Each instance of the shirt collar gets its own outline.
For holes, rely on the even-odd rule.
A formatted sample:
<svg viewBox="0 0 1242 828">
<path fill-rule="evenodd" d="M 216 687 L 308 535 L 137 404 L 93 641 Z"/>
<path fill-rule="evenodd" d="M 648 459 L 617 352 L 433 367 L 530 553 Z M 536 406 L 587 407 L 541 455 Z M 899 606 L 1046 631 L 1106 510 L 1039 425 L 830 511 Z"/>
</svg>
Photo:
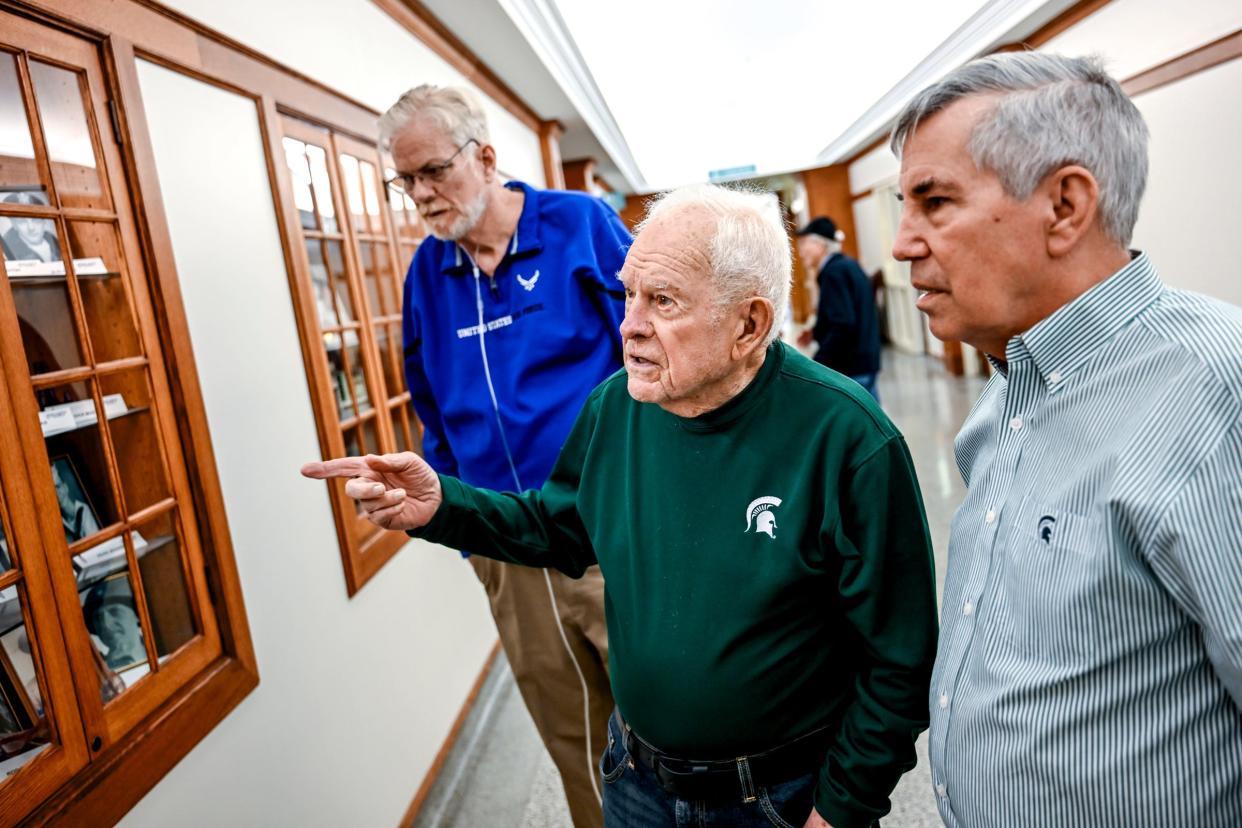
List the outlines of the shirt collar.
<svg viewBox="0 0 1242 828">
<path fill-rule="evenodd" d="M 1031 358 L 1050 392 L 1055 392 L 1074 371 L 1089 359 L 1137 316 L 1159 298 L 1165 288 L 1146 253 L 1135 252 L 1130 262 L 1116 273 L 1059 309 L 1024 333 L 1010 339 L 1006 349 L 1006 360 L 1009 365 Z"/>
<path fill-rule="evenodd" d="M 504 186 L 508 189 L 521 189 L 525 195 L 521 216 L 505 257 L 516 258 L 534 254 L 542 250 L 540 211 L 539 201 L 542 194 L 522 181 L 508 181 Z M 459 275 L 468 271 L 470 267 L 469 257 L 456 242 L 445 242 L 441 258 L 441 270 L 446 274 Z"/>
</svg>

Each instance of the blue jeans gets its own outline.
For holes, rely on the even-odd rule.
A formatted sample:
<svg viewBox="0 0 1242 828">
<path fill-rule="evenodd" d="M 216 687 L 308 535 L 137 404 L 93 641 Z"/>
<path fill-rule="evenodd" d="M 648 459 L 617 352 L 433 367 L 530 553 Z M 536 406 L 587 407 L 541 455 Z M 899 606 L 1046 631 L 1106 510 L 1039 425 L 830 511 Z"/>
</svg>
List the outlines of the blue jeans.
<svg viewBox="0 0 1242 828">
<path fill-rule="evenodd" d="M 813 809 L 813 797 L 818 768 L 810 768 L 806 774 L 778 784 L 757 788 L 755 802 L 743 802 L 740 793 L 736 799 L 712 801 L 684 800 L 663 790 L 650 769 L 627 754 L 615 716 L 609 719 L 608 741 L 600 763 L 603 786 L 603 811 L 606 828 L 744 828 L 750 826 L 769 828 L 801 828 Z"/>
<path fill-rule="evenodd" d="M 873 373 L 869 374 L 849 376 L 850 378 L 859 384 L 879 402 L 878 383 L 878 373 Z"/>
</svg>

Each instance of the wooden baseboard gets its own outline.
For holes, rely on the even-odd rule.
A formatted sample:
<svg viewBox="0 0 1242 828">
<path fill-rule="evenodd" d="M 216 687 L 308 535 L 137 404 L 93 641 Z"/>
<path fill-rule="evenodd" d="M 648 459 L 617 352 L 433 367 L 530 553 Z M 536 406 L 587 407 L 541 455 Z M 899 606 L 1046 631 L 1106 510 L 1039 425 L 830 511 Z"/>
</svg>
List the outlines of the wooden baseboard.
<svg viewBox="0 0 1242 828">
<path fill-rule="evenodd" d="M 501 645 L 498 639 L 493 646 L 480 672 L 466 698 L 446 738 L 424 778 L 411 804 L 400 822 L 400 828 L 408 828 L 413 825 L 439 775 L 448 756 L 455 744 L 463 726 L 501 649 Z"/>
</svg>

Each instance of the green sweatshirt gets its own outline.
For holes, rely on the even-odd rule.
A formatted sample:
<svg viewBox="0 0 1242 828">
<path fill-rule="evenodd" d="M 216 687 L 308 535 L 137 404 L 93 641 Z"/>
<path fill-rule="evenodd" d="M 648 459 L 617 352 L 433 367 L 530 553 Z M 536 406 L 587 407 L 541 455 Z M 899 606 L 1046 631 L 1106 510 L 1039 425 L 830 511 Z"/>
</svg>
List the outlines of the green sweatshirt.
<svg viewBox="0 0 1242 828">
<path fill-rule="evenodd" d="M 826 724 L 833 730 L 815 793 L 816 809 L 836 828 L 867 825 L 889 811 L 888 797 L 901 775 L 915 764 L 914 737 L 928 725 L 928 689 L 937 631 L 931 547 L 915 473 L 904 440 L 868 394 L 851 381 L 774 342 L 755 380 L 723 407 L 689 420 L 630 398 L 622 371 L 594 389 L 543 488 L 514 495 L 476 488 L 442 475 L 443 502 L 428 526 L 409 534 L 528 566 L 556 568 L 575 577 L 597 561 L 604 575 L 611 679 L 615 701 L 636 734 L 665 752 L 689 759 L 730 758 L 772 748 Z"/>
</svg>

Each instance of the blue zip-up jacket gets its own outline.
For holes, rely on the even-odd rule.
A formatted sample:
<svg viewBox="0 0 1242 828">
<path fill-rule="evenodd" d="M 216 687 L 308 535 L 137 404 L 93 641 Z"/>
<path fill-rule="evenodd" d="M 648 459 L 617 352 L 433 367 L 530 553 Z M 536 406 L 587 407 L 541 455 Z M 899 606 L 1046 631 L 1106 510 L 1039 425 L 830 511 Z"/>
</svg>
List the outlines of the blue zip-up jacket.
<svg viewBox="0 0 1242 828">
<path fill-rule="evenodd" d="M 526 197 L 514 237 L 492 279 L 480 272 L 477 286 L 471 259 L 456 243 L 427 238 L 417 249 L 406 278 L 403 302 L 404 363 L 411 400 L 424 426 L 423 445 L 426 460 L 437 472 L 455 476 L 473 485 L 508 491 L 542 486 L 589 393 L 623 364 L 619 326 L 624 315 L 624 291 L 617 277 L 632 238 L 616 213 L 603 202 L 585 193 L 538 190 L 516 181 L 505 186 L 522 189 Z M 476 295 L 482 298 L 483 330 L 491 387 L 483 360 Z M 493 409 L 492 390 L 500 415 Z"/>
</svg>

